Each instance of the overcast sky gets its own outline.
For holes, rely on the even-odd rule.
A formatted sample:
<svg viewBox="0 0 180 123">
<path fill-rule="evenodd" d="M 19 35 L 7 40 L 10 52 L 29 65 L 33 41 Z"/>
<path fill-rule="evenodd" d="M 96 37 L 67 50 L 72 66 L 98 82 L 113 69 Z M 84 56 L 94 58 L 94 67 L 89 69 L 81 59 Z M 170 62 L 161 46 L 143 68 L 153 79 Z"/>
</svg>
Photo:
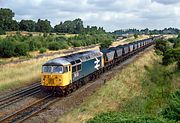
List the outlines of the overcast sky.
<svg viewBox="0 0 180 123">
<path fill-rule="evenodd" d="M 39 19 L 46 19 L 50 20 L 53 26 L 59 23 L 60 21 L 71 20 L 78 18 L 80 18 L 84 21 L 84 25 L 94 25 L 104 27 L 108 31 L 113 31 L 119 29 L 136 28 L 140 29 L 145 28 L 156 29 L 154 28 L 161 29 L 167 27 L 173 27 L 180 28 L 180 0 L 0 0 L 0 8 L 8 8 L 12 9 L 15 14 L 15 19 L 19 21 L 19 20 L 24 19 L 31 19 L 35 20 Z"/>
</svg>

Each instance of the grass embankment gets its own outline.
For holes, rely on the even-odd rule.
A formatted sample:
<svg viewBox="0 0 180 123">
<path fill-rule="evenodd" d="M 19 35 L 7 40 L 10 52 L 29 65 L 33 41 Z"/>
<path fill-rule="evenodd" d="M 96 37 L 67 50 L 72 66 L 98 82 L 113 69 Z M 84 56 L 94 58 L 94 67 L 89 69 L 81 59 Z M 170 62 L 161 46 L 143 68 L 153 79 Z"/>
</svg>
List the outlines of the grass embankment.
<svg viewBox="0 0 180 123">
<path fill-rule="evenodd" d="M 24 62 L 16 64 L 1 65 L 0 68 L 0 92 L 5 90 L 7 89 L 11 89 L 19 87 L 25 85 L 29 83 L 36 82 L 39 80 L 40 80 L 41 66 L 48 58 L 43 58 L 41 59 L 35 60 L 31 60 Z"/>
<path fill-rule="evenodd" d="M 150 95 L 151 97 L 156 96 L 156 93 L 159 93 L 161 86 L 158 86 L 157 90 L 153 90 L 157 85 L 153 83 L 157 79 L 161 76 L 162 72 L 156 73 L 157 72 L 160 67 L 161 69 L 161 64 L 159 67 L 160 58 L 156 55 L 155 55 L 153 51 L 150 51 L 132 63 L 122 70 L 121 70 L 109 81 L 92 95 L 85 100 L 84 103 L 75 109 L 61 117 L 60 118 L 57 122 L 70 123 L 82 122 L 87 121 L 91 118 L 92 118 L 98 114 L 103 112 L 114 111 L 135 114 L 151 113 L 153 115 L 157 115 L 155 114 L 159 111 L 159 107 L 163 106 L 164 104 L 164 100 L 159 99 L 155 97 L 155 99 L 153 100 L 149 100 L 148 97 L 151 90 L 152 90 L 152 95 Z M 172 81 L 176 83 L 177 79 L 180 79 L 177 74 Z M 154 70 L 154 68 L 157 69 L 157 70 Z M 172 87 L 175 88 L 176 86 Z"/>
<path fill-rule="evenodd" d="M 179 111 L 180 103 L 180 71 L 175 68 L 178 67 L 174 64 L 167 67 L 163 66 L 158 62 L 161 60 L 155 60 L 153 64 L 150 63 L 145 65 L 142 61 L 143 66 L 142 67 L 145 71 L 142 76 L 138 76 L 140 77 L 139 83 L 141 88 L 140 93 L 139 95 L 127 100 L 122 105 L 118 106 L 121 108 L 116 108 L 116 110 L 111 110 L 111 112 L 103 111 L 103 114 L 101 111 L 101 114 L 97 114 L 94 118 L 88 121 L 90 123 L 97 123 L 95 122 L 101 123 L 118 122 L 125 123 L 129 122 L 138 123 L 148 123 L 146 122 L 155 123 L 172 123 L 179 122 L 180 120 L 180 113 L 179 115 L 180 109 Z M 139 71 L 135 71 L 133 72 L 137 72 Z"/>
</svg>

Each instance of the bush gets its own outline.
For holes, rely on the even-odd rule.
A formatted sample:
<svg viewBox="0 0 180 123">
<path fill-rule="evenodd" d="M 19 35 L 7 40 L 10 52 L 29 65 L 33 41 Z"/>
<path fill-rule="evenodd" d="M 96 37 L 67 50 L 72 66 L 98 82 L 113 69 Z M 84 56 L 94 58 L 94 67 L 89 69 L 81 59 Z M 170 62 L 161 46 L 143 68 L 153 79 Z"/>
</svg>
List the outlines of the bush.
<svg viewBox="0 0 180 123">
<path fill-rule="evenodd" d="M 101 48 L 108 48 L 112 43 L 112 41 L 110 40 L 103 40 L 100 45 Z"/>
<path fill-rule="evenodd" d="M 167 119 L 173 120 L 180 121 L 180 89 L 175 92 L 171 94 L 168 105 L 162 112 L 162 114 L 164 118 L 169 118 Z"/>
<path fill-rule="evenodd" d="M 56 41 L 66 41 L 66 38 L 63 36 L 58 36 L 60 37 L 56 37 L 55 40 Z"/>
<path fill-rule="evenodd" d="M 72 44 L 74 47 L 78 47 L 82 46 L 82 42 L 79 40 L 75 40 L 77 41 L 73 41 Z"/>
<path fill-rule="evenodd" d="M 59 42 L 60 49 L 67 49 L 69 47 L 66 41 L 63 41 Z"/>
<path fill-rule="evenodd" d="M 5 32 L 1 27 L 0 29 L 0 35 L 4 35 L 5 33 Z"/>
<path fill-rule="evenodd" d="M 143 116 L 133 116 L 123 115 L 117 112 L 110 112 L 106 113 L 103 113 L 94 117 L 94 118 L 89 120 L 88 123 L 165 123 L 170 122 L 168 123 L 173 123 L 173 121 L 167 121 L 167 120 L 160 117 Z"/>
<path fill-rule="evenodd" d="M 22 42 L 18 42 L 6 40 L 5 40 L 1 42 L 0 45 L 0 54 L 1 52 L 0 56 L 3 57 L 7 58 L 15 56 L 23 56 L 27 55 L 27 53 L 29 50 L 28 45 Z"/>
<path fill-rule="evenodd" d="M 163 55 L 169 48 L 169 45 L 167 40 L 158 39 L 157 41 L 156 39 L 156 42 L 155 49 L 161 51 Z"/>
<path fill-rule="evenodd" d="M 40 48 L 42 47 L 40 46 L 42 46 L 40 41 L 32 40 L 30 41 L 29 42 L 29 51 L 34 51 Z"/>
<path fill-rule="evenodd" d="M 47 33 L 43 33 L 43 37 L 47 37 L 49 35 Z"/>
<path fill-rule="evenodd" d="M 46 48 L 41 47 L 39 50 L 40 53 L 42 53 L 46 52 Z"/>
<path fill-rule="evenodd" d="M 48 49 L 51 50 L 59 50 L 60 48 L 60 46 L 58 42 L 53 42 L 49 43 Z"/>
<path fill-rule="evenodd" d="M 168 65 L 174 62 L 177 62 L 178 68 L 179 70 L 180 68 L 180 47 L 176 48 L 174 48 L 167 51 L 164 55 L 163 60 L 162 58 L 163 64 L 164 65 Z"/>
<path fill-rule="evenodd" d="M 29 48 L 27 44 L 23 43 L 17 43 L 15 47 L 15 48 L 14 52 L 15 56 L 26 56 L 29 50 Z"/>
<path fill-rule="evenodd" d="M 134 34 L 134 38 L 137 39 L 138 37 L 138 35 L 136 34 Z"/>
<path fill-rule="evenodd" d="M 15 56 L 15 52 L 14 51 L 16 47 L 15 48 L 15 43 L 11 41 L 6 40 L 8 41 L 5 40 L 1 42 L 0 45 L 0 56 L 3 57 L 7 58 L 10 57 Z"/>
</svg>

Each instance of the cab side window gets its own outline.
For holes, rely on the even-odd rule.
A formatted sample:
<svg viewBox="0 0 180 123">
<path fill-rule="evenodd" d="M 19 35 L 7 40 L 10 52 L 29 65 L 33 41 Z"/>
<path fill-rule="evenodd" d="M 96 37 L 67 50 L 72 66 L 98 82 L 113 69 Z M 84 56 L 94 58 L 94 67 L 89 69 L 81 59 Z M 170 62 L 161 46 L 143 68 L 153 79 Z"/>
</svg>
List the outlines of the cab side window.
<svg viewBox="0 0 180 123">
<path fill-rule="evenodd" d="M 72 72 L 76 72 L 76 66 L 73 66 L 72 68 Z"/>
<path fill-rule="evenodd" d="M 68 67 L 66 67 L 68 66 L 64 67 L 64 73 L 68 72 Z"/>
<path fill-rule="evenodd" d="M 81 64 L 77 65 L 77 71 L 80 71 L 81 69 Z"/>
</svg>

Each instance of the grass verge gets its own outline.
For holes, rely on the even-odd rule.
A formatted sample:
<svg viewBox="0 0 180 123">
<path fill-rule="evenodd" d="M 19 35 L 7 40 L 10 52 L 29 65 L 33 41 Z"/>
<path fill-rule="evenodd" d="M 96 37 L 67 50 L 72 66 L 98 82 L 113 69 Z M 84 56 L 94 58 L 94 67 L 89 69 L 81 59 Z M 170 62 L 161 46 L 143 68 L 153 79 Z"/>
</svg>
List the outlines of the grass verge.
<svg viewBox="0 0 180 123">
<path fill-rule="evenodd" d="M 148 123 L 146 122 L 155 123 L 175 123 L 180 121 L 179 106 L 180 108 L 180 89 L 179 87 L 180 71 L 175 68 L 178 67 L 174 64 L 167 67 L 163 66 L 157 62 L 160 62 L 158 61 L 153 61 L 155 62 L 151 65 L 144 65 L 144 67 L 145 71 L 144 76 L 140 77 L 141 81 L 140 83 L 141 87 L 141 90 L 140 95 L 134 97 L 124 102 L 122 106 L 121 110 L 107 112 L 106 110 L 105 113 L 98 114 L 92 119 L 87 122 L 90 123 L 97 123 L 95 122 L 101 123 L 118 122 L 125 123 L 129 122 L 138 123 Z"/>
</svg>

